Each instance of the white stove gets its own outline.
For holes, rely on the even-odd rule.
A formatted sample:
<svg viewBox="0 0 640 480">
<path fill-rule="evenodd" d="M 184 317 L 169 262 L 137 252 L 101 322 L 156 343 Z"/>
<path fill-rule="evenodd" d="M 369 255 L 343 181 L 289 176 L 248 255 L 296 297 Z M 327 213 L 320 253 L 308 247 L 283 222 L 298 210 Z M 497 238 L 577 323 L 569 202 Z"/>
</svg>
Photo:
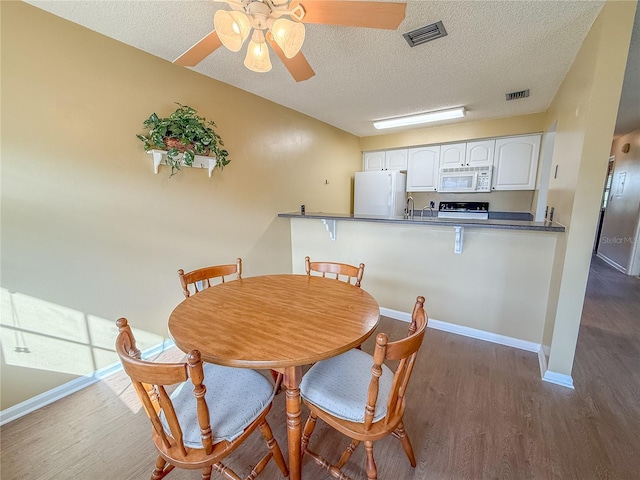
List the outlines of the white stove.
<svg viewBox="0 0 640 480">
<path fill-rule="evenodd" d="M 488 214 L 489 202 L 440 202 L 438 214 L 438 218 L 453 219 L 488 219 Z"/>
</svg>

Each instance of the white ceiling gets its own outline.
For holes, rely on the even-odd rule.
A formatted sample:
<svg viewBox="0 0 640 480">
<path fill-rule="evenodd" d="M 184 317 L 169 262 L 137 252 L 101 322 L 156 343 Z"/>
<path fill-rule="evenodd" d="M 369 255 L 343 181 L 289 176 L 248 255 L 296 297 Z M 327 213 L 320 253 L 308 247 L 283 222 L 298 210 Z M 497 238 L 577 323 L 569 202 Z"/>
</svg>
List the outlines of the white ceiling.
<svg viewBox="0 0 640 480">
<path fill-rule="evenodd" d="M 196 71 L 321 120 L 358 136 L 381 134 L 372 125 L 373 120 L 463 105 L 468 109 L 466 121 L 542 112 L 547 109 L 588 31 L 604 4 L 603 0 L 507 1 L 408 0 L 405 19 L 396 31 L 326 25 L 306 24 L 307 32 L 302 51 L 316 73 L 311 79 L 297 84 L 272 52 L 273 69 L 267 73 L 255 73 L 243 67 L 244 51 L 233 53 L 221 47 L 195 67 Z M 26 0 L 31 4 L 171 62 L 213 29 L 213 14 L 218 8 L 228 9 L 225 3 L 208 0 L 149 1 L 111 0 Z M 409 47 L 401 34 L 438 21 L 443 21 L 447 36 L 413 48 Z M 639 88 L 633 88 L 626 103 L 630 114 L 621 113 L 620 121 L 638 128 L 640 112 Z M 530 88 L 530 97 L 507 102 L 504 94 Z M 630 85 L 638 87 L 636 75 L 625 81 Z"/>
</svg>

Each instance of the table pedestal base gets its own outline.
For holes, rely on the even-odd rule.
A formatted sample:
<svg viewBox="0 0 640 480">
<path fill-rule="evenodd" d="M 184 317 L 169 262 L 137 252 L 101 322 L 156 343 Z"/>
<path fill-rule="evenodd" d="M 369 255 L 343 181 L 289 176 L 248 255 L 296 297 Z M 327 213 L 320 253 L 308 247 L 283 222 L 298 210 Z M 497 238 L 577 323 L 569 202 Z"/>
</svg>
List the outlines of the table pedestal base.
<svg viewBox="0 0 640 480">
<path fill-rule="evenodd" d="M 288 440 L 289 462 L 290 480 L 301 480 L 301 400 L 299 387 L 302 377 L 302 367 L 286 367 L 284 370 L 283 384 L 285 388 L 286 402 L 286 416 Z"/>
</svg>

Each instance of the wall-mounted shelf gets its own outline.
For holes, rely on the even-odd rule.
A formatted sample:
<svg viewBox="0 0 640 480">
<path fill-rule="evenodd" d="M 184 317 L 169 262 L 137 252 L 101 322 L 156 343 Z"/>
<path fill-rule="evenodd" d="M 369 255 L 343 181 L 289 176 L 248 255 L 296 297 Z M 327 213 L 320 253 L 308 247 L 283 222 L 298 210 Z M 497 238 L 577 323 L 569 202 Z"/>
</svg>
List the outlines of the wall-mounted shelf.
<svg viewBox="0 0 640 480">
<path fill-rule="evenodd" d="M 208 174 L 211 178 L 213 169 L 217 166 L 217 160 L 215 157 L 207 156 L 195 155 L 193 163 L 190 167 L 195 168 L 204 168 L 208 169 Z M 154 150 L 148 150 L 147 154 L 152 154 L 153 158 L 154 173 L 158 174 L 158 168 L 160 164 L 166 164 L 165 157 L 168 151 L 152 149 Z M 187 167 L 187 165 L 183 165 L 181 166 Z"/>
</svg>

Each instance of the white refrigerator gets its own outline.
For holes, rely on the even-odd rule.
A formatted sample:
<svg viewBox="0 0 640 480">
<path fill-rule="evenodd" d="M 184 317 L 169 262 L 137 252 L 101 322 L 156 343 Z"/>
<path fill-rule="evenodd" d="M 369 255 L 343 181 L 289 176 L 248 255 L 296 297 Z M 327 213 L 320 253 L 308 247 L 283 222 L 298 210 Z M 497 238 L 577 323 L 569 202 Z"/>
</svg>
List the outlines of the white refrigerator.
<svg viewBox="0 0 640 480">
<path fill-rule="evenodd" d="M 354 186 L 354 215 L 370 215 L 383 217 L 403 216 L 406 206 L 406 174 L 396 171 L 368 171 L 364 172 L 356 172 Z"/>
</svg>

